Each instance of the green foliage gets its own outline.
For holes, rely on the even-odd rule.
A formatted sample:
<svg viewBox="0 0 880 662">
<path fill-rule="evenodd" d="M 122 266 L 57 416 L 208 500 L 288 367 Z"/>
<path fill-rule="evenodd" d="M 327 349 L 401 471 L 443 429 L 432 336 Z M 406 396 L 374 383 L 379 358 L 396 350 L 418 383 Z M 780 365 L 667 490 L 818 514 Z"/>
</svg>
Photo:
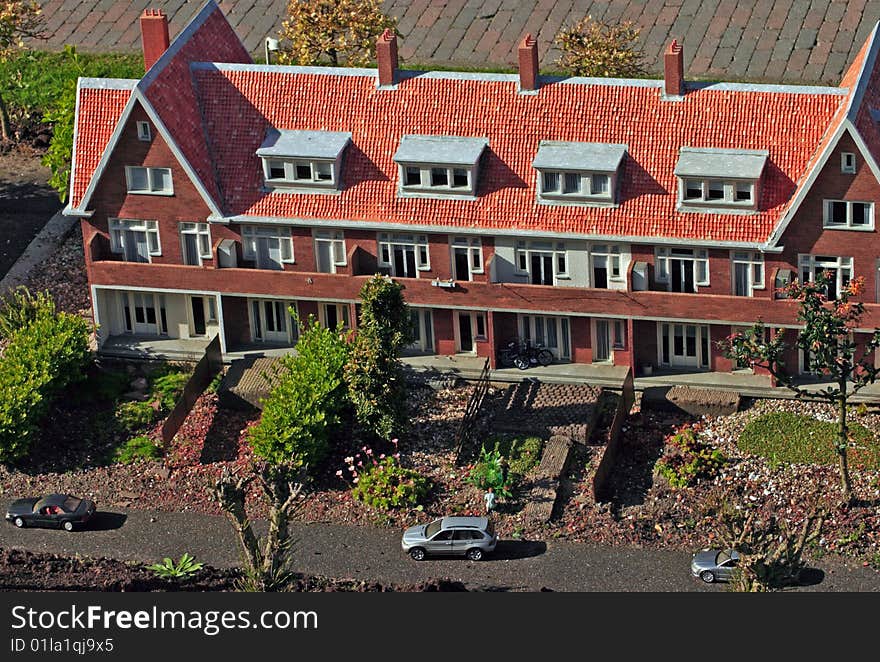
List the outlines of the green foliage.
<svg viewBox="0 0 880 662">
<path fill-rule="evenodd" d="M 161 410 L 168 411 L 174 408 L 192 374 L 190 369 L 172 365 L 166 365 L 151 374 L 149 379 L 153 398 L 160 400 Z"/>
<path fill-rule="evenodd" d="M 351 492 L 355 499 L 380 510 L 388 510 L 401 507 L 415 507 L 430 489 L 430 481 L 413 470 L 401 467 L 392 455 L 376 462 L 364 470 L 360 471 L 356 477 L 357 481 Z"/>
<path fill-rule="evenodd" d="M 497 496 L 508 498 L 512 496 L 512 489 L 521 479 L 526 474 L 539 463 L 544 441 L 537 437 L 500 436 L 491 438 L 488 445 L 484 444 L 481 448 L 479 459 L 469 470 L 466 481 L 484 491 L 491 487 Z M 507 474 L 505 475 L 505 462 L 507 466 Z"/>
<path fill-rule="evenodd" d="M 48 291 L 32 293 L 26 286 L 19 286 L 0 299 L 0 338 L 10 338 L 14 332 L 23 328 L 35 320 L 41 312 L 50 315 L 55 314 L 55 303 Z"/>
<path fill-rule="evenodd" d="M 678 488 L 690 486 L 698 480 L 711 478 L 715 476 L 726 461 L 722 453 L 705 443 L 700 437 L 701 428 L 700 424 L 691 425 L 685 424 L 674 433 L 666 438 L 664 453 L 655 465 L 656 470 L 668 481 L 671 487 Z"/>
<path fill-rule="evenodd" d="M 587 16 L 574 25 L 561 30 L 555 37 L 555 44 L 562 53 L 556 64 L 573 75 L 595 77 L 640 77 L 645 75 L 644 55 L 638 48 L 639 29 L 630 21 L 618 23 L 605 23 Z"/>
<path fill-rule="evenodd" d="M 129 389 L 130 379 L 126 373 L 114 370 L 99 369 L 78 389 L 75 395 L 85 400 L 104 402 L 116 402 Z"/>
<path fill-rule="evenodd" d="M 508 477 L 504 477 L 503 457 L 497 448 L 488 451 L 483 445 L 478 461 L 470 468 L 466 481 L 482 490 L 488 490 L 491 486 L 497 497 L 512 497 Z"/>
<path fill-rule="evenodd" d="M 0 361 L 0 462 L 12 461 L 26 454 L 40 421 L 53 399 L 69 384 L 82 380 L 91 358 L 89 343 L 89 327 L 83 318 L 65 313 L 53 313 L 46 309 L 39 309 L 35 319 L 9 336 L 9 343 Z"/>
<path fill-rule="evenodd" d="M 158 417 L 158 413 L 149 402 L 130 401 L 121 403 L 116 407 L 115 414 L 115 418 L 118 428 L 128 433 L 134 433 L 143 430 L 155 422 Z"/>
<path fill-rule="evenodd" d="M 753 418 L 745 427 L 738 440 L 738 447 L 743 451 L 764 457 L 774 464 L 787 463 L 820 464 L 830 465 L 836 462 L 837 455 L 834 449 L 837 433 L 837 424 L 789 412 L 773 412 Z M 870 430 L 859 424 L 851 423 L 848 427 L 850 438 L 850 456 L 852 461 L 874 471 L 880 469 L 880 442 Z"/>
<path fill-rule="evenodd" d="M 402 286 L 389 278 L 378 274 L 363 284 L 360 294 L 362 304 L 358 330 L 344 374 L 357 420 L 363 430 L 384 439 L 388 439 L 401 428 L 406 394 L 399 355 L 402 349 L 412 341 L 412 326 L 409 308 L 403 299 Z"/>
<path fill-rule="evenodd" d="M 161 451 L 154 441 L 148 436 L 142 435 L 131 438 L 123 445 L 116 449 L 114 456 L 114 461 L 124 464 L 130 464 L 141 459 L 155 459 L 161 457 Z"/>
<path fill-rule="evenodd" d="M 258 424 L 249 430 L 248 437 L 256 454 L 274 464 L 290 462 L 296 467 L 306 465 L 313 466 L 325 456 L 328 448 L 328 434 L 338 423 L 346 403 L 343 369 L 348 357 L 348 344 L 340 332 L 322 328 L 316 320 L 310 318 L 301 328 L 295 354 L 286 356 L 281 361 L 281 368 L 273 377 L 276 385 L 264 402 L 262 416 Z"/>
<path fill-rule="evenodd" d="M 147 566 L 148 569 L 153 571 L 159 578 L 174 579 L 182 579 L 187 578 L 193 575 L 203 568 L 203 563 L 195 561 L 194 557 L 185 552 L 176 564 L 170 557 L 165 557 L 162 563 L 158 563 Z"/>
<path fill-rule="evenodd" d="M 222 381 L 224 377 L 224 370 L 220 370 L 212 379 L 208 386 L 206 388 L 205 392 L 212 394 L 217 392 Z"/>
</svg>

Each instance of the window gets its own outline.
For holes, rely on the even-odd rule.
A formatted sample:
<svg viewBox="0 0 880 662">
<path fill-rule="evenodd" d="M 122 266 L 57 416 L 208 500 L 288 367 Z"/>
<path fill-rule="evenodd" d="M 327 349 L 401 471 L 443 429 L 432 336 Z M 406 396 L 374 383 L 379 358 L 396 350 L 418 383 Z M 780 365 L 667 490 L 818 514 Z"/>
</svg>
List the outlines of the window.
<svg viewBox="0 0 880 662">
<path fill-rule="evenodd" d="M 753 289 L 764 289 L 764 262 L 763 255 L 759 252 L 736 251 L 732 252 L 732 261 L 733 295 L 738 296 L 753 296 Z"/>
<path fill-rule="evenodd" d="M 865 202 L 834 200 L 824 200 L 824 221 L 823 226 L 827 228 L 837 228 L 869 230 L 874 228 L 873 209 L 873 203 Z"/>
<path fill-rule="evenodd" d="M 473 194 L 473 168 L 435 166 L 431 167 L 412 165 L 401 166 L 401 178 L 404 190 L 408 189 L 457 193 L 469 195 Z"/>
<path fill-rule="evenodd" d="M 519 273 L 528 275 L 530 284 L 554 285 L 556 280 L 569 278 L 567 252 L 564 242 L 536 241 L 518 241 L 516 251 L 516 268 Z"/>
<path fill-rule="evenodd" d="M 157 194 L 168 195 L 173 194 L 172 177 L 170 168 L 161 168 L 126 166 L 126 176 L 128 193 L 142 194 Z"/>
<path fill-rule="evenodd" d="M 350 133 L 342 132 L 277 129 L 270 126 L 261 145 L 256 151 L 256 156 L 262 159 L 265 182 L 268 187 L 302 187 L 326 191 L 338 188 L 343 155 L 352 137 Z"/>
<path fill-rule="evenodd" d="M 331 330 L 335 330 L 340 324 L 346 329 L 350 329 L 349 304 L 326 303 L 321 305 L 320 311 L 321 315 L 321 322 L 324 327 Z"/>
<path fill-rule="evenodd" d="M 799 271 L 801 282 L 814 282 L 818 274 L 826 272 L 830 280 L 826 293 L 828 299 L 836 299 L 840 290 L 852 279 L 852 257 L 843 257 L 812 255 L 799 255 Z"/>
<path fill-rule="evenodd" d="M 708 251 L 704 249 L 691 249 L 669 248 L 656 248 L 655 263 L 655 278 L 657 282 L 668 284 L 668 290 L 675 292 L 696 292 L 696 286 L 709 286 L 709 268 Z"/>
<path fill-rule="evenodd" d="M 593 143 L 541 140 L 532 166 L 537 172 L 537 192 L 539 201 L 552 204 L 568 203 L 605 206 L 614 204 L 615 183 L 628 148 L 626 144 Z"/>
<path fill-rule="evenodd" d="M 315 244 L 316 266 L 318 272 L 325 273 L 336 273 L 336 267 L 341 266 L 345 266 L 347 262 L 344 237 L 342 231 L 317 230 L 315 233 Z"/>
<path fill-rule="evenodd" d="M 188 265 L 201 266 L 203 259 L 212 259 L 209 228 L 207 223 L 192 223 L 186 222 L 179 225 L 183 262 Z"/>
<path fill-rule="evenodd" d="M 147 142 L 151 141 L 151 131 L 149 123 L 145 121 L 136 122 L 138 140 Z"/>
<path fill-rule="evenodd" d="M 478 339 L 487 339 L 486 326 L 486 322 L 485 313 L 479 312 L 474 314 L 475 326 L 475 337 Z"/>
<path fill-rule="evenodd" d="M 623 279 L 621 268 L 620 245 L 594 245 L 591 250 L 592 272 L 592 287 L 602 289 L 607 289 L 610 281 L 622 281 Z"/>
<path fill-rule="evenodd" d="M 109 225 L 111 244 L 111 251 L 115 253 L 123 253 L 124 261 L 150 263 L 150 256 L 156 256 L 161 255 L 161 248 L 157 221 L 109 219 Z"/>
<path fill-rule="evenodd" d="M 617 319 L 612 321 L 612 345 L 613 349 L 624 349 L 626 345 L 625 341 L 626 335 L 626 325 L 624 320 Z"/>
<path fill-rule="evenodd" d="M 421 170 L 417 167 L 409 166 L 405 168 L 405 186 L 421 186 Z"/>
<path fill-rule="evenodd" d="M 452 258 L 453 276 L 455 280 L 467 281 L 472 280 L 474 274 L 483 273 L 483 264 L 481 240 L 479 237 L 455 237 L 452 241 Z"/>
<path fill-rule="evenodd" d="M 845 174 L 856 174 L 856 161 L 854 153 L 842 152 L 841 155 L 841 172 Z"/>
<path fill-rule="evenodd" d="M 479 165 L 483 151 L 488 145 L 488 138 L 442 135 L 418 135 L 408 134 L 402 136 L 393 158 L 399 169 L 399 194 L 432 198 L 440 195 L 475 196 Z"/>
<path fill-rule="evenodd" d="M 391 274 L 396 277 L 417 277 L 419 271 L 430 270 L 430 265 L 427 235 L 422 235 L 380 233 L 378 237 L 378 261 L 381 266 L 390 268 Z"/>
<path fill-rule="evenodd" d="M 242 226 L 243 259 L 256 262 L 257 269 L 264 269 L 283 270 L 283 263 L 294 263 L 293 244 L 289 228 L 280 227 Z"/>
<path fill-rule="evenodd" d="M 556 196 L 561 197 L 570 196 L 574 198 L 606 198 L 610 201 L 610 175 L 560 171 L 543 171 L 541 175 L 541 196 Z"/>
<path fill-rule="evenodd" d="M 335 185 L 335 163 L 327 161 L 276 159 L 264 159 L 264 172 L 267 184 L 274 185 Z"/>
<path fill-rule="evenodd" d="M 751 181 L 684 179 L 681 185 L 681 202 L 685 204 L 710 204 L 755 207 L 755 182 Z"/>
</svg>

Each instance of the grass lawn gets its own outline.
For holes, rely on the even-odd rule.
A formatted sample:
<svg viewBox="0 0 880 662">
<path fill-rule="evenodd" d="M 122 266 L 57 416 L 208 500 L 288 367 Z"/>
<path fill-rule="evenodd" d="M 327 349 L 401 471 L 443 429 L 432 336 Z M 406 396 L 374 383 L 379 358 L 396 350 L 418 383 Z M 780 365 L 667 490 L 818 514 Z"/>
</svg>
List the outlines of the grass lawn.
<svg viewBox="0 0 880 662">
<path fill-rule="evenodd" d="M 771 463 L 834 464 L 838 461 L 834 448 L 837 424 L 789 412 L 774 412 L 757 417 L 748 424 L 739 438 L 738 445 L 741 450 L 767 458 Z M 852 467 L 861 465 L 870 470 L 880 469 L 880 442 L 875 434 L 861 424 L 851 422 L 849 426 L 850 432 L 849 462 Z"/>
</svg>

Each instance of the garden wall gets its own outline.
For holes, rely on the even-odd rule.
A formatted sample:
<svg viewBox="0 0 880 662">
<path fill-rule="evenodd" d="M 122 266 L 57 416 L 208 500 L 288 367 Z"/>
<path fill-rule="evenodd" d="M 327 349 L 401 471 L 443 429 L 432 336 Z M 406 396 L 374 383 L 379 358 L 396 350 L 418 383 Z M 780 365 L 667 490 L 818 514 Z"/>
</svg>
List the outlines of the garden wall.
<svg viewBox="0 0 880 662">
<path fill-rule="evenodd" d="M 192 375 L 185 386 L 180 398 L 162 426 L 162 442 L 167 445 L 173 438 L 194 406 L 197 399 L 203 393 L 214 377 L 222 368 L 222 353 L 220 347 L 219 335 L 216 335 L 207 347 L 205 353 L 198 363 Z"/>
<path fill-rule="evenodd" d="M 621 429 L 634 403 L 634 387 L 632 370 L 630 369 L 625 376 L 620 396 L 606 390 L 604 396 L 616 399 L 616 405 L 611 422 L 606 431 L 604 447 L 597 449 L 598 460 L 593 477 L 593 497 L 596 502 L 602 501 L 606 491 L 607 483 L 616 461 L 619 450 Z"/>
</svg>

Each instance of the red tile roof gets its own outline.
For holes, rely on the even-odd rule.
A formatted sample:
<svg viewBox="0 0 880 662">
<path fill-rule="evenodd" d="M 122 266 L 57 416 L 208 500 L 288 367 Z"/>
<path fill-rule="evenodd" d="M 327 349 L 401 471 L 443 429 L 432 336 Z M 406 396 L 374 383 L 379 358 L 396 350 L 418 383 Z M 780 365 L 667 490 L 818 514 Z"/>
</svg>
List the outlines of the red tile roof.
<svg viewBox="0 0 880 662">
<path fill-rule="evenodd" d="M 403 80 L 396 90 L 377 90 L 374 77 L 291 69 L 272 71 L 219 66 L 194 70 L 215 164 L 229 211 L 234 215 L 383 222 L 594 235 L 656 237 L 735 242 L 764 242 L 771 232 L 845 97 L 835 93 L 728 90 L 707 88 L 689 91 L 683 101 L 663 101 L 657 85 L 556 83 L 544 86 L 538 95 L 519 95 L 514 80 L 476 80 L 450 76 L 422 76 Z M 673 172 L 681 146 L 770 150 L 757 215 L 683 213 L 676 211 L 677 185 Z M 544 205 L 536 203 L 536 174 L 531 165 L 540 140 L 622 143 L 630 145 L 620 184 L 619 208 Z M 397 197 L 397 166 L 391 160 L 402 135 L 408 133 L 488 137 L 476 202 Z M 349 131 L 354 135 L 343 165 L 344 190 L 338 195 L 262 193 L 262 171 L 255 153 L 268 128 Z"/>
<path fill-rule="evenodd" d="M 77 207 L 81 200 L 108 144 L 120 117 L 132 93 L 132 86 L 125 89 L 112 89 L 104 87 L 88 87 L 81 85 L 78 92 L 79 113 L 76 118 L 76 131 L 75 160 L 71 175 L 70 198 L 69 202 L 72 207 Z"/>
</svg>

